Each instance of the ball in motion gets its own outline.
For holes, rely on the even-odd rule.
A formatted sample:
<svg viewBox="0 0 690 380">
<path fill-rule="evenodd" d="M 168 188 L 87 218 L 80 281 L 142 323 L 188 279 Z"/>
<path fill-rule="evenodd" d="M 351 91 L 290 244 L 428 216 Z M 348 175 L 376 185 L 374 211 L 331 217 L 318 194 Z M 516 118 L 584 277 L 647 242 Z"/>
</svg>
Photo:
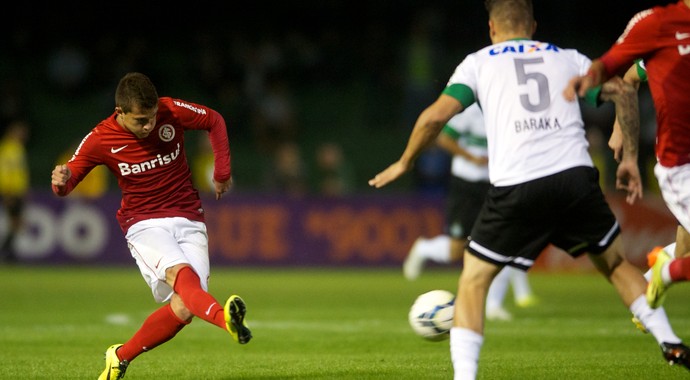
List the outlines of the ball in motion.
<svg viewBox="0 0 690 380">
<path fill-rule="evenodd" d="M 453 322 L 455 295 L 449 291 L 443 290 L 432 290 L 418 296 L 410 309 L 408 317 L 409 323 L 415 333 L 425 339 L 432 341 L 440 341 L 448 338 Z"/>
</svg>

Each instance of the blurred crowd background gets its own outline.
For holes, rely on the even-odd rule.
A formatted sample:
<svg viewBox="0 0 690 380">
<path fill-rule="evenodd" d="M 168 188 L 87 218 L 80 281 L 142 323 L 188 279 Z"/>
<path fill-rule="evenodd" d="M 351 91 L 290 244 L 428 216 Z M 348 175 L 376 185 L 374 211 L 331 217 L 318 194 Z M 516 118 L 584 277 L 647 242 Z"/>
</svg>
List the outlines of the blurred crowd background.
<svg viewBox="0 0 690 380">
<path fill-rule="evenodd" d="M 225 115 L 230 134 L 236 192 L 277 192 L 294 195 L 339 195 L 370 192 L 366 180 L 400 156 L 417 115 L 437 97 L 463 56 L 490 43 L 484 1 L 374 1 L 363 3 L 326 0 L 275 3 L 259 1 L 244 4 L 123 2 L 103 3 L 15 4 L 6 8 L 0 41 L 0 130 L 19 120 L 28 126 L 26 145 L 31 190 L 48 190 L 53 166 L 69 158 L 83 136 L 101 120 L 113 113 L 115 86 L 124 73 L 137 70 L 151 76 L 161 96 L 176 97 L 210 106 Z M 594 59 L 616 40 L 633 14 L 662 1 L 536 1 L 535 7 L 538 29 L 534 39 L 549 41 L 563 48 L 576 48 Z M 449 173 L 449 156 L 432 148 L 419 160 L 414 174 L 382 191 L 411 191 L 443 193 Z M 593 155 L 602 173 L 603 184 L 611 190 L 616 169 L 606 144 L 614 118 L 612 107 L 583 107 Z M 644 86 L 641 90 L 643 172 L 653 163 L 654 114 L 648 92 Z M 211 159 L 201 134 L 188 133 L 187 155 L 203 190 Z M 109 175 L 94 174 L 95 184 L 83 188 L 96 194 L 117 189 Z M 646 186 L 653 191 L 655 181 L 649 172 Z"/>
</svg>

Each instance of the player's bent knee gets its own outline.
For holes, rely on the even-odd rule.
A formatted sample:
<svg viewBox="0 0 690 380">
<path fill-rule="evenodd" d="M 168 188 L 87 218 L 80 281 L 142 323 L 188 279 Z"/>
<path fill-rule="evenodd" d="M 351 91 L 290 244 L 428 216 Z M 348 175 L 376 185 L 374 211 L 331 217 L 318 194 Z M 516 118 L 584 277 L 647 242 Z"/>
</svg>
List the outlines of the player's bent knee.
<svg viewBox="0 0 690 380">
<path fill-rule="evenodd" d="M 171 299 L 170 304 L 171 308 L 173 312 L 179 319 L 190 323 L 194 316 L 190 310 L 185 306 L 181 298 L 178 294 L 174 293 Z"/>
</svg>

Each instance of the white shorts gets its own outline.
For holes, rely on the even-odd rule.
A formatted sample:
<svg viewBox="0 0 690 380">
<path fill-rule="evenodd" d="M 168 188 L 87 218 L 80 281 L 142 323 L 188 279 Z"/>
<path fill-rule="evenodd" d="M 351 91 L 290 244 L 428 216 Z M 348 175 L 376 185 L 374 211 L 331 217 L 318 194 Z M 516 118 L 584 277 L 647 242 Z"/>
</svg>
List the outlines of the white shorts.
<svg viewBox="0 0 690 380">
<path fill-rule="evenodd" d="M 125 236 L 131 253 L 137 264 L 142 275 L 152 290 L 154 298 L 157 302 L 164 302 L 169 301 L 173 293 L 172 287 L 166 283 L 166 269 L 178 264 L 189 263 L 201 280 L 201 285 L 204 290 L 208 291 L 209 265 L 208 240 L 205 223 L 193 221 L 180 217 L 143 220 L 131 226 Z"/>
<path fill-rule="evenodd" d="M 686 230 L 690 232 L 690 164 L 674 167 L 665 167 L 657 163 L 654 170 L 662 196 L 668 208 L 678 221 Z"/>
</svg>

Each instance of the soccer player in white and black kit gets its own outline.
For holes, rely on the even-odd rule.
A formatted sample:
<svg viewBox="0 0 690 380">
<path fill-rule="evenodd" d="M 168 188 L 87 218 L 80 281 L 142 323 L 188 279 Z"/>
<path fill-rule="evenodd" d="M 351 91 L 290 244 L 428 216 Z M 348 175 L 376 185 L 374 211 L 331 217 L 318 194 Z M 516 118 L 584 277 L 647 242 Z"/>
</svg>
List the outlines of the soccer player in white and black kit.
<svg viewBox="0 0 690 380">
<path fill-rule="evenodd" d="M 227 331 L 242 345 L 253 337 L 245 322 L 246 305 L 238 295 L 231 295 L 223 306 L 207 292 L 210 272 L 207 231 L 204 221 L 204 211 L 198 192 L 193 186 L 184 148 L 184 132 L 190 129 L 208 133 L 214 156 L 214 179 L 216 200 L 228 191 L 232 183 L 229 145 L 225 120 L 218 112 L 206 106 L 168 97 L 159 97 L 155 87 L 148 77 L 140 73 L 129 73 L 120 80 L 115 93 L 115 112 L 96 126 L 84 138 L 71 159 L 65 164 L 57 165 L 52 173 L 52 187 L 55 194 L 66 197 L 96 165 L 106 165 L 117 178 L 122 194 L 122 204 L 116 215 L 126 238 L 128 246 L 145 280 L 151 288 L 155 301 L 167 304 L 152 313 L 133 336 L 123 344 L 115 344 L 108 348 L 105 355 L 106 367 L 98 380 L 122 379 L 132 359 L 171 339 L 196 316 Z M 117 286 L 113 283 L 113 299 L 117 298 Z"/>
<path fill-rule="evenodd" d="M 590 59 L 576 51 L 532 39 L 536 27 L 531 0 L 487 0 L 491 45 L 469 55 L 459 64 L 439 98 L 421 113 L 400 159 L 371 179 L 368 184 L 377 187 L 384 186 L 409 171 L 421 151 L 432 141 L 450 118 L 476 101 L 482 106 L 486 123 L 489 154 L 489 170 L 492 186 L 471 234 L 471 239 L 464 256 L 464 268 L 459 278 L 453 327 L 450 333 L 450 350 L 456 379 L 475 379 L 478 369 L 478 361 L 483 339 L 485 298 L 492 279 L 505 264 L 528 270 L 548 243 L 552 243 L 574 257 L 587 253 L 595 266 L 612 284 L 624 303 L 660 344 L 664 359 L 687 366 L 688 349 L 674 333 L 663 309 L 651 309 L 645 299 L 646 282 L 639 269 L 625 259 L 619 226 L 599 186 L 598 174 L 588 153 L 582 117 L 578 102 L 568 102 L 562 94 L 571 77 L 584 74 L 591 64 Z M 637 139 L 640 131 L 635 89 L 617 76 L 602 86 L 599 96 L 604 100 L 614 100 L 620 123 L 637 123 L 624 130 L 637 132 L 625 136 L 623 157 L 617 170 L 617 179 L 629 202 L 641 197 L 642 189 L 637 161 Z M 670 343 L 681 349 L 668 356 L 665 349 Z"/>
<path fill-rule="evenodd" d="M 462 112 L 452 117 L 437 138 L 437 145 L 452 155 L 451 176 L 446 209 L 446 223 L 445 233 L 430 238 L 420 237 L 413 244 L 403 266 L 403 273 L 408 280 L 417 279 L 427 260 L 443 264 L 460 263 L 472 228 L 476 220 L 490 186 L 488 166 L 488 155 L 484 119 L 481 108 L 475 103 Z M 513 317 L 503 306 L 508 287 L 512 286 L 516 305 L 523 307 L 533 306 L 538 300 L 533 294 L 525 271 L 507 265 L 494 279 L 488 292 L 486 304 L 486 319 L 510 321 Z"/>
</svg>

